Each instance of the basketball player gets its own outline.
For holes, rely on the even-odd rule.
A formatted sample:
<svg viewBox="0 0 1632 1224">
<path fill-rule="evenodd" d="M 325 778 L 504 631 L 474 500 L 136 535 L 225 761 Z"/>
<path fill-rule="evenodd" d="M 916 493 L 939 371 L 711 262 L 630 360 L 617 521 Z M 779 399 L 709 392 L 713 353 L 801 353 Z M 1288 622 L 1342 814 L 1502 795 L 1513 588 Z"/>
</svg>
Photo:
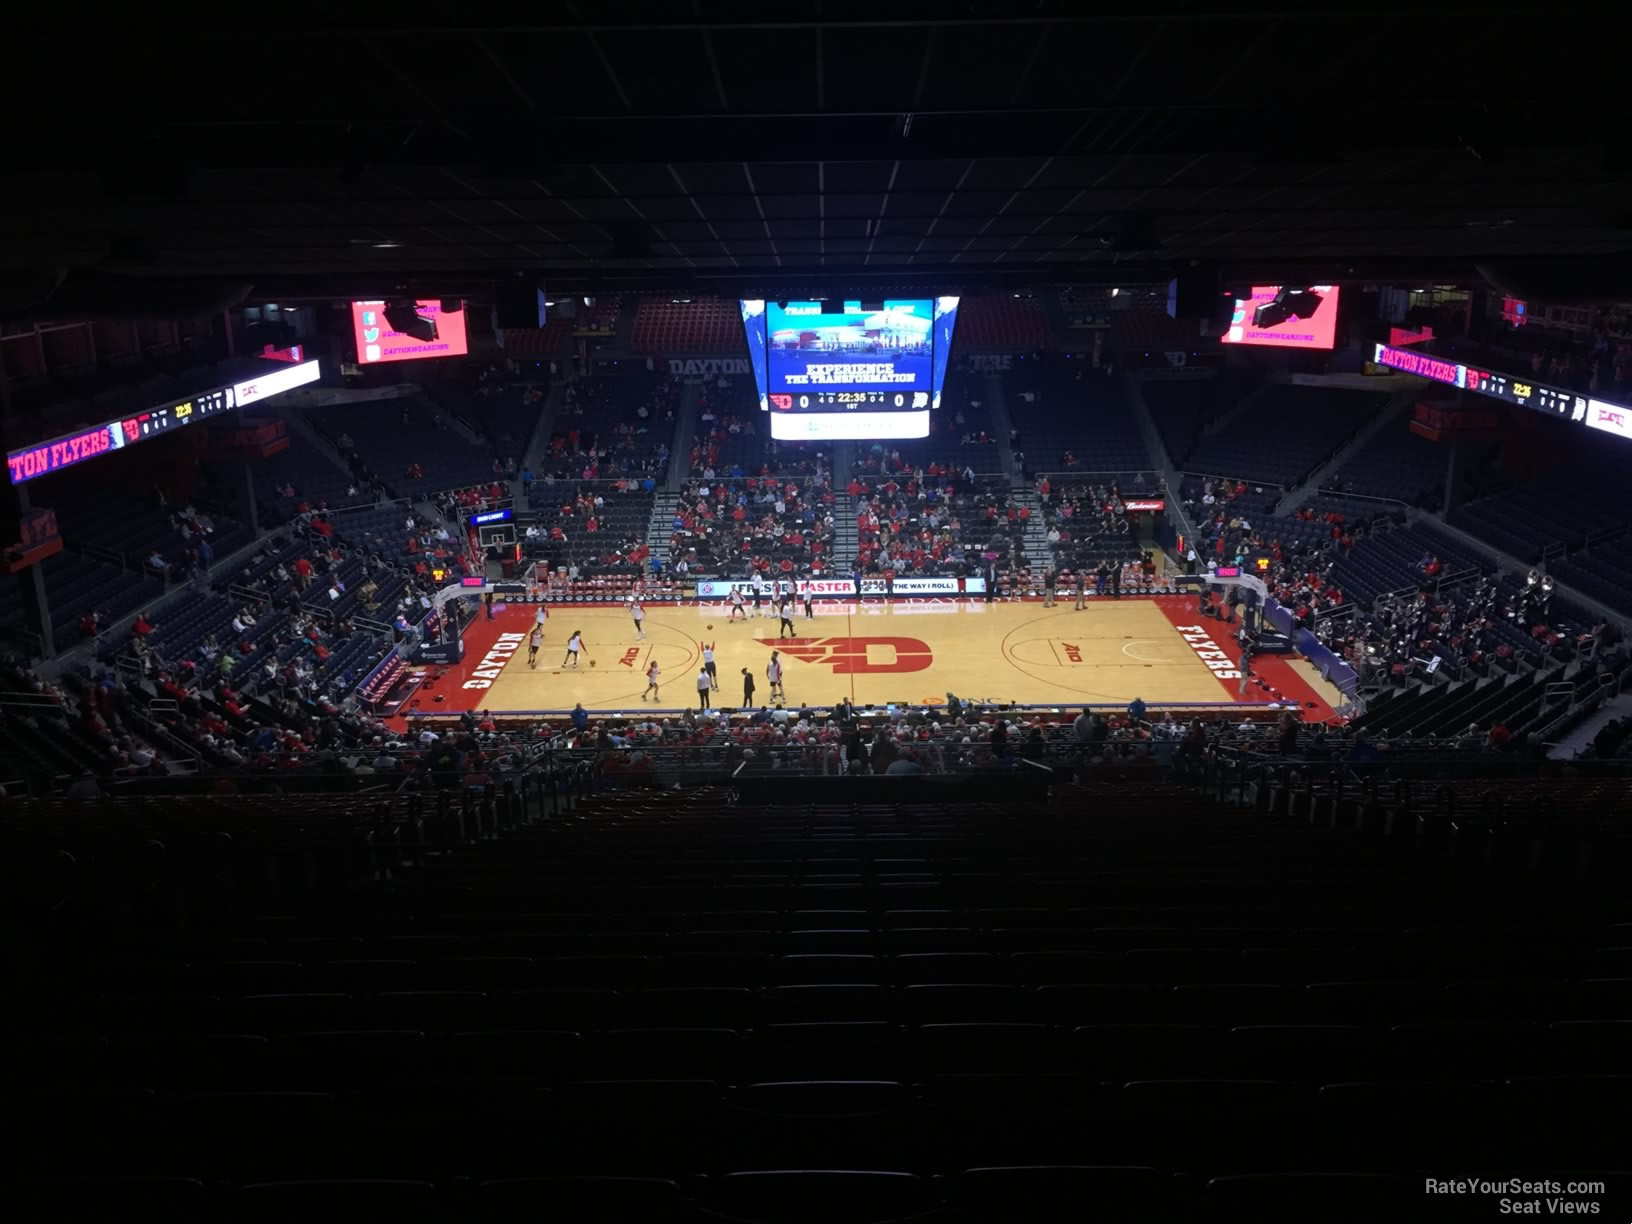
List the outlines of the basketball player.
<svg viewBox="0 0 1632 1224">
<path fill-rule="evenodd" d="M 783 688 L 783 667 L 778 652 L 773 650 L 767 669 L 767 677 L 769 684 L 770 699 L 785 701 L 785 692 Z"/>
<path fill-rule="evenodd" d="M 547 607 L 541 602 L 535 612 L 535 626 L 542 626 L 546 623 L 549 617 Z"/>
<path fill-rule="evenodd" d="M 717 687 L 717 675 L 715 655 L 715 642 L 700 642 L 702 651 L 703 671 L 709 678 L 711 687 Z"/>
<path fill-rule="evenodd" d="M 642 701 L 646 700 L 649 694 L 653 701 L 657 699 L 659 687 L 660 667 L 655 659 L 649 663 L 646 673 L 648 683 L 645 691 L 642 695 Z"/>
<path fill-rule="evenodd" d="M 782 595 L 779 606 L 780 621 L 779 632 L 779 639 L 785 635 L 791 637 L 796 635 L 792 618 L 792 609 L 793 597 L 791 593 Z"/>
<path fill-rule="evenodd" d="M 574 631 L 568 641 L 562 667 L 567 666 L 569 662 L 574 667 L 578 667 L 580 652 L 586 646 L 582 639 L 581 631 Z"/>
<path fill-rule="evenodd" d="M 535 624 L 529 634 L 528 663 L 529 668 L 536 668 L 536 663 L 543 639 L 542 625 Z"/>
<path fill-rule="evenodd" d="M 734 620 L 741 616 L 746 619 L 744 607 L 744 598 L 740 587 L 733 585 L 730 591 L 729 600 L 731 607 L 729 619 Z"/>
<path fill-rule="evenodd" d="M 632 603 L 630 610 L 637 636 L 637 641 L 644 640 L 643 623 L 645 616 L 644 608 L 637 597 Z"/>
</svg>

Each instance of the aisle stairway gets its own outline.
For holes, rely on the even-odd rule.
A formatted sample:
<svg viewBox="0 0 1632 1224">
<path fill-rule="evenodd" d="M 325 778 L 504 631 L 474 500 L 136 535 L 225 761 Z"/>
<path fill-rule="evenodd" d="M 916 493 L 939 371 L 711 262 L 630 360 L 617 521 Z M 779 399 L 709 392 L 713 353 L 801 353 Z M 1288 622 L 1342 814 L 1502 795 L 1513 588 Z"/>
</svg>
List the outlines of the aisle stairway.
<svg viewBox="0 0 1632 1224">
<path fill-rule="evenodd" d="M 672 522 L 679 499 L 678 493 L 660 489 L 655 495 L 654 503 L 646 534 L 645 541 L 652 557 L 668 562 L 670 542 L 673 532 Z"/>
<path fill-rule="evenodd" d="M 1031 486 L 1017 483 L 1012 490 L 1012 497 L 1016 503 L 1029 509 L 1030 513 L 1023 534 L 1023 544 L 1026 559 L 1032 570 L 1039 574 L 1052 565 L 1053 551 L 1047 540 L 1047 526 L 1040 498 Z"/>
<path fill-rule="evenodd" d="M 1394 426 L 1415 403 L 1419 392 L 1413 389 L 1394 395 L 1376 415 L 1347 440 L 1323 463 L 1312 471 L 1302 483 L 1288 492 L 1278 505 L 1277 514 L 1284 516 L 1289 515 L 1327 484 L 1348 461 L 1384 430 Z"/>
<path fill-rule="evenodd" d="M 840 489 L 835 493 L 833 550 L 828 568 L 831 575 L 842 576 L 850 575 L 856 567 L 858 555 L 857 499 Z"/>
</svg>

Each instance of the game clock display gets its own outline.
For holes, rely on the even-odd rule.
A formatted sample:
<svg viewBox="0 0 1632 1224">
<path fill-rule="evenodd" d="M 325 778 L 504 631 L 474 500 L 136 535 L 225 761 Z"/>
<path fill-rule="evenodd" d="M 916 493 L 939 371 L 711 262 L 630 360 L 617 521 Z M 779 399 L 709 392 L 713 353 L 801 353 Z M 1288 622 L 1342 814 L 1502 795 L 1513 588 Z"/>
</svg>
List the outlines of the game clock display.
<svg viewBox="0 0 1632 1224">
<path fill-rule="evenodd" d="M 769 397 L 771 408 L 777 411 L 805 411 L 870 409 L 878 411 L 927 409 L 929 405 L 929 393 L 924 391 L 905 392 L 857 391 L 828 391 L 797 394 L 773 391 Z"/>
</svg>

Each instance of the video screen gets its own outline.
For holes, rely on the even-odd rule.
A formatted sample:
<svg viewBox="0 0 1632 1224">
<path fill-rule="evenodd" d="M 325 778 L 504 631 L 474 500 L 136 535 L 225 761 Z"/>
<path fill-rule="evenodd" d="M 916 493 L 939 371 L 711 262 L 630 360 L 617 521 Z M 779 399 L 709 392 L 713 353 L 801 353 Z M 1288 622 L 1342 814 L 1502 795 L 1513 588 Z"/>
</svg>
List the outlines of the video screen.
<svg viewBox="0 0 1632 1224">
<path fill-rule="evenodd" d="M 940 404 L 959 301 L 958 297 L 932 299 L 891 299 L 865 304 L 861 300 L 784 302 L 745 299 L 740 302 L 750 358 L 762 409 L 771 413 L 771 434 L 778 440 L 912 439 L 930 435 L 929 412 Z"/>
<path fill-rule="evenodd" d="M 464 311 L 444 313 L 439 300 L 418 300 L 415 313 L 434 322 L 437 330 L 436 339 L 422 340 L 391 328 L 385 317 L 387 303 L 383 301 L 356 301 L 351 304 L 358 361 L 361 365 L 465 355 L 469 352 Z"/>
<path fill-rule="evenodd" d="M 952 343 L 960 299 L 956 297 L 940 297 L 935 299 L 934 314 L 934 346 L 933 371 L 932 408 L 939 410 Z"/>
<path fill-rule="evenodd" d="M 931 391 L 933 363 L 932 301 L 926 300 L 884 300 L 879 309 L 864 310 L 861 302 L 766 302 L 769 390 L 803 393 L 862 392 L 880 396 L 894 392 L 925 392 Z"/>
<path fill-rule="evenodd" d="M 1331 350 L 1335 344 L 1340 288 L 1333 285 L 1311 286 L 1252 286 L 1250 301 L 1236 300 L 1230 326 L 1222 338 L 1224 343 L 1269 347 L 1282 347 Z"/>
<path fill-rule="evenodd" d="M 749 352 L 749 360 L 758 394 L 760 411 L 767 411 L 767 366 L 765 314 L 766 302 L 760 299 L 744 299 L 739 300 Z"/>
</svg>

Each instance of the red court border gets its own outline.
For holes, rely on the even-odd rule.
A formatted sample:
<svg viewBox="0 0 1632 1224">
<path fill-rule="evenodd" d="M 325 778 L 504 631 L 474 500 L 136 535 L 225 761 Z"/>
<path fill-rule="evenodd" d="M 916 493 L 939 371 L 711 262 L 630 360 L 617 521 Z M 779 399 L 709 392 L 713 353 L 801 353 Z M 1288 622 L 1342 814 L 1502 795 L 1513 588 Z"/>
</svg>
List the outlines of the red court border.
<svg viewBox="0 0 1632 1224">
<path fill-rule="evenodd" d="M 1291 666 L 1292 655 L 1263 654 L 1253 658 L 1247 695 L 1239 694 L 1239 679 L 1218 680 L 1231 700 L 1243 703 L 1267 701 L 1295 702 L 1306 722 L 1341 722 L 1333 707 Z M 1209 632 L 1210 638 L 1220 649 L 1227 652 L 1233 665 L 1238 663 L 1239 651 L 1234 635 L 1237 626 L 1217 618 L 1200 616 L 1196 596 L 1157 597 L 1153 599 L 1177 631 L 1183 626 L 1200 626 Z"/>
</svg>

